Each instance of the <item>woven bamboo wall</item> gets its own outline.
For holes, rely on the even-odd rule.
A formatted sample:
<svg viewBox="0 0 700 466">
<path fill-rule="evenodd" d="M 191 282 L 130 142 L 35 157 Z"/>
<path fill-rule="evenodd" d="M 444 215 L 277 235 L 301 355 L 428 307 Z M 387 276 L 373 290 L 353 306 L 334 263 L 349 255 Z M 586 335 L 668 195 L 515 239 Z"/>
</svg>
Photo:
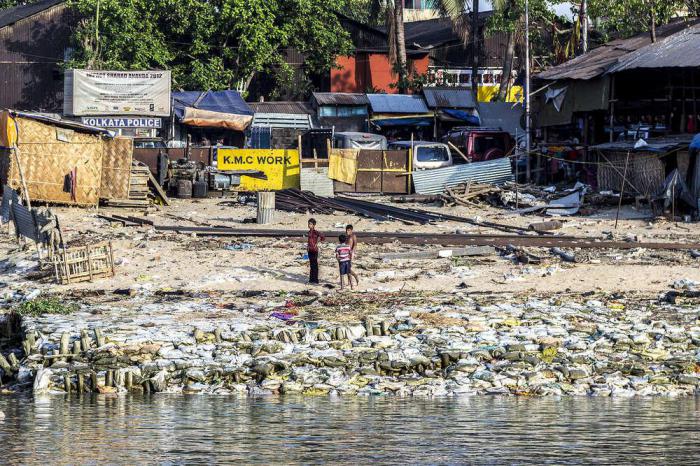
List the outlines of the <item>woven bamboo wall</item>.
<svg viewBox="0 0 700 466">
<path fill-rule="evenodd" d="M 133 139 L 124 137 L 119 137 L 114 139 L 104 141 L 104 147 L 102 165 L 102 173 L 100 195 L 101 199 L 129 199 L 130 178 L 133 152 Z"/>
<path fill-rule="evenodd" d="M 100 136 L 58 128 L 52 125 L 25 118 L 17 118 L 19 130 L 18 144 L 23 171 L 30 197 L 34 201 L 42 201 L 74 205 L 94 205 L 98 203 L 101 183 L 103 143 Z M 9 169 L 7 173 L 8 184 L 15 189 L 20 187 L 19 173 L 14 156 L 9 158 Z M 77 172 L 76 194 L 75 200 L 71 199 L 69 176 L 74 167 Z"/>
<path fill-rule="evenodd" d="M 627 172 L 627 178 L 629 182 L 625 187 L 625 193 L 646 196 L 654 195 L 662 185 L 665 179 L 665 164 L 656 154 L 647 152 L 636 152 L 630 154 Z M 620 191 L 622 184 L 627 152 L 604 152 L 605 159 L 601 156 L 600 160 L 601 164 L 598 169 L 598 187 L 602 190 Z"/>
</svg>

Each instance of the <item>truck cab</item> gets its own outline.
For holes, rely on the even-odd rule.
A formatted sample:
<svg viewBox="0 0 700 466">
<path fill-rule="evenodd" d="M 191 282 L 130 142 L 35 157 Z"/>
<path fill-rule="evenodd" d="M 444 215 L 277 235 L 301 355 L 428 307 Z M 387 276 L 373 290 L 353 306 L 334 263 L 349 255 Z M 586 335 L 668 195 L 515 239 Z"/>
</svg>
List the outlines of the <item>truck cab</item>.
<svg viewBox="0 0 700 466">
<path fill-rule="evenodd" d="M 447 135 L 443 138 L 443 142 L 452 144 L 456 147 L 472 162 L 492 160 L 504 157 L 509 154 L 515 146 L 515 141 L 509 133 L 498 128 L 462 127 L 456 127 L 449 131 Z M 460 157 L 455 160 L 461 162 L 466 162 Z"/>
</svg>

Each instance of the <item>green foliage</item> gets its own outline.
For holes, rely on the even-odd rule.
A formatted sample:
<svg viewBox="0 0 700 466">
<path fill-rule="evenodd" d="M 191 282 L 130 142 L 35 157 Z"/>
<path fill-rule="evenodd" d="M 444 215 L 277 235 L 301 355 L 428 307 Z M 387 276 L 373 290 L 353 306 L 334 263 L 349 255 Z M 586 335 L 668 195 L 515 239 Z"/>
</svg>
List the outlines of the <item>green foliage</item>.
<svg viewBox="0 0 700 466">
<path fill-rule="evenodd" d="M 46 314 L 55 314 L 66 315 L 77 311 L 79 307 L 75 304 L 66 304 L 62 301 L 56 298 L 42 298 L 24 302 L 13 308 L 13 312 L 22 316 L 30 316 L 34 317 Z"/>
<path fill-rule="evenodd" d="M 0 0 L 0 10 L 10 8 L 18 5 L 29 4 L 36 0 L 31 1 L 13 0 Z"/>
<path fill-rule="evenodd" d="M 589 0 L 588 9 L 589 17 L 601 19 L 602 31 L 617 36 L 628 37 L 643 32 L 650 32 L 652 17 L 655 25 L 666 24 L 686 2 L 679 0 Z"/>
<path fill-rule="evenodd" d="M 173 73 L 173 87 L 177 89 L 222 89 L 246 87 L 257 73 L 277 73 L 285 64 L 285 52 L 293 47 L 305 55 L 302 71 L 309 75 L 330 70 L 338 54 L 350 54 L 352 49 L 350 39 L 331 10 L 342 10 L 351 0 L 132 0 L 69 0 L 72 7 L 83 19 L 72 37 L 76 52 L 67 66 L 100 69 L 170 69 Z"/>
</svg>

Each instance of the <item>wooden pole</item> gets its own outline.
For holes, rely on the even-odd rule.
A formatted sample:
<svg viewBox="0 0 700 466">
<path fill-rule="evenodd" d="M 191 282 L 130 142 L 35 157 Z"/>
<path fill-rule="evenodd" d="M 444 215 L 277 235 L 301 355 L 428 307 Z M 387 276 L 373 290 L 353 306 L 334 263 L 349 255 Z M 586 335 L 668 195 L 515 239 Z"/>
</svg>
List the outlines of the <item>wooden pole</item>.
<svg viewBox="0 0 700 466">
<path fill-rule="evenodd" d="M 624 193 L 624 189 L 626 182 L 626 177 L 628 168 L 628 164 L 630 155 L 630 151 L 628 151 L 626 157 L 625 165 L 623 175 L 622 184 L 620 192 L 620 197 L 616 214 L 615 229 L 619 228 L 618 227 L 619 216 L 621 208 L 622 201 Z"/>
<path fill-rule="evenodd" d="M 31 209 L 30 197 L 29 196 L 28 189 L 24 175 L 22 165 L 20 161 L 20 149 L 16 146 L 12 148 L 14 154 L 18 169 L 18 173 L 19 175 L 22 188 L 26 203 L 26 208 Z"/>
</svg>

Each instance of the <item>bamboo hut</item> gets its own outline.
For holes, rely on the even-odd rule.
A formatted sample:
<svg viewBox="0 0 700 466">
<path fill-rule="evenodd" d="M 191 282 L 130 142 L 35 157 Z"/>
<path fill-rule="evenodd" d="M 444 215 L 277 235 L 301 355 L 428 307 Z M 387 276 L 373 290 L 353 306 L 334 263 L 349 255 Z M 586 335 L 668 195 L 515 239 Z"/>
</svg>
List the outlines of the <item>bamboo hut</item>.
<svg viewBox="0 0 700 466">
<path fill-rule="evenodd" d="M 4 110 L 0 116 L 0 182 L 13 188 L 25 190 L 31 200 L 78 206 L 96 206 L 101 198 L 119 198 L 128 196 L 129 177 L 133 148 L 130 140 L 114 140 L 110 132 L 104 129 L 40 115 Z"/>
</svg>

